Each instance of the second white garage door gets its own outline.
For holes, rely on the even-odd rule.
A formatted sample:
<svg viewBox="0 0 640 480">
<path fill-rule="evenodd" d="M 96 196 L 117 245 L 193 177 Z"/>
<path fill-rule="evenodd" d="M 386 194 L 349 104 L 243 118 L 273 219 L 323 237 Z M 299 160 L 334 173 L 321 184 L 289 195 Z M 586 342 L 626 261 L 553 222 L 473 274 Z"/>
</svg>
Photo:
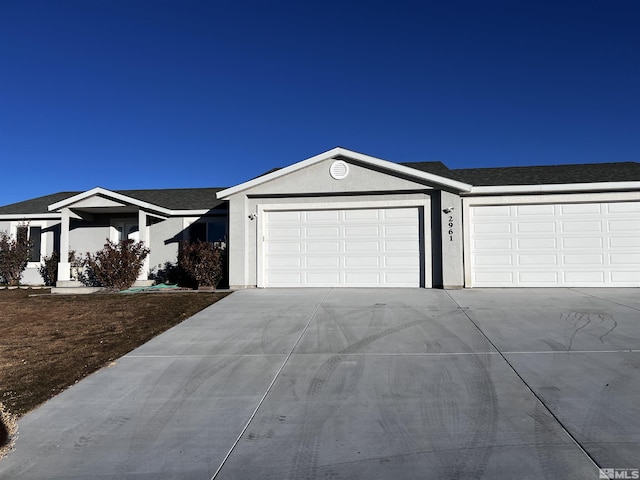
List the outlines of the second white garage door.
<svg viewBox="0 0 640 480">
<path fill-rule="evenodd" d="M 421 253 L 420 217 L 422 208 L 405 208 L 359 209 L 291 211 L 264 211 L 263 280 L 265 287 L 308 287 L 319 286 L 352 287 L 419 287 L 421 282 Z"/>
<path fill-rule="evenodd" d="M 608 203 L 594 203 L 474 206 L 470 207 L 470 251 L 471 286 L 482 287 L 528 286 L 539 287 L 552 286 L 635 287 L 640 286 L 640 202 L 612 202 Z"/>
</svg>

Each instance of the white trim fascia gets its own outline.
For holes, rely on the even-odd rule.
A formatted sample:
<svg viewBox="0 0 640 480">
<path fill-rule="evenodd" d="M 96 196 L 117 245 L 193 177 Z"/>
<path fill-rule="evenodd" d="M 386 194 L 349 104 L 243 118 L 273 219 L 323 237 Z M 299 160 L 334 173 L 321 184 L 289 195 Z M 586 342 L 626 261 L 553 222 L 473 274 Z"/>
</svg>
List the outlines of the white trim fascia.
<svg viewBox="0 0 640 480">
<path fill-rule="evenodd" d="M 385 160 L 356 152 L 341 147 L 337 147 L 330 150 L 276 171 L 218 192 L 216 193 L 217 198 L 226 200 L 231 195 L 294 172 L 319 162 L 339 156 L 343 156 L 363 163 L 375 166 L 393 172 L 402 174 L 452 188 L 460 191 L 469 192 L 472 187 L 471 185 L 401 165 Z"/>
<path fill-rule="evenodd" d="M 517 185 L 483 186 L 473 186 L 467 195 L 482 194 L 534 193 L 557 192 L 604 192 L 618 190 L 640 190 L 640 182 L 634 181 L 632 182 L 608 182 L 586 183 L 564 184 Z"/>
<path fill-rule="evenodd" d="M 0 220 L 27 220 L 34 219 L 32 220 L 49 219 L 61 219 L 61 213 L 41 213 L 35 214 L 5 214 L 4 215 L 0 214 Z"/>
<path fill-rule="evenodd" d="M 96 195 L 103 195 L 118 200 L 123 201 L 142 208 L 166 214 L 167 215 L 171 215 L 171 210 L 121 194 L 115 192 L 101 187 L 95 187 L 95 188 L 85 191 L 63 200 L 48 206 L 49 211 L 58 210 L 65 207 L 72 208 L 72 204 L 76 202 L 90 197 Z"/>
<path fill-rule="evenodd" d="M 492 205 L 510 205 L 531 204 L 554 203 L 594 203 L 632 201 L 640 201 L 640 191 L 621 191 L 619 192 L 573 192 L 551 193 L 540 195 L 502 195 L 494 196 L 462 197 L 463 205 L 471 206 Z"/>
</svg>

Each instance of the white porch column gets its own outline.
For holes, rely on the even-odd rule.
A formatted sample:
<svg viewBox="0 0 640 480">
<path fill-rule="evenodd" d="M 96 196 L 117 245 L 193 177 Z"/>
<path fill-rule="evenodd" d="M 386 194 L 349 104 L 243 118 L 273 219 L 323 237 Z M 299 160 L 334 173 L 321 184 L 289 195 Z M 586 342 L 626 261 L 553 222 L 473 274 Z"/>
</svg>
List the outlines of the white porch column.
<svg viewBox="0 0 640 480">
<path fill-rule="evenodd" d="M 60 259 L 59 257 L 57 280 L 58 282 L 71 280 L 70 271 L 70 263 L 68 262 L 69 254 L 70 220 L 71 211 L 67 207 L 61 210 L 62 217 L 61 218 L 60 254 Z"/>
<path fill-rule="evenodd" d="M 138 219 L 139 241 L 143 243 L 145 247 L 149 248 L 149 229 L 147 225 L 147 213 L 142 209 L 138 209 Z M 148 278 L 150 260 L 149 255 L 145 259 L 144 263 L 139 273 L 138 280 L 147 280 Z"/>
</svg>

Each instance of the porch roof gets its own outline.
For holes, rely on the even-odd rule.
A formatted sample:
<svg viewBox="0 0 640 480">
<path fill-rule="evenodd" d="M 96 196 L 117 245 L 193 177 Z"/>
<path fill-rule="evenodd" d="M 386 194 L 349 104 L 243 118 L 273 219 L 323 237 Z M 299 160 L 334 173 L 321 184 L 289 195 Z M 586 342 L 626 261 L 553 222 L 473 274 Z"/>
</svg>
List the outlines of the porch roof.
<svg viewBox="0 0 640 480">
<path fill-rule="evenodd" d="M 115 193 L 169 210 L 208 210 L 216 208 L 226 202 L 216 199 L 216 193 L 223 188 L 186 188 L 182 189 L 151 189 L 129 190 L 111 190 Z M 49 206 L 82 194 L 84 191 L 73 191 L 71 192 L 60 192 L 0 207 L 0 215 L 27 215 L 50 214 Z"/>
</svg>

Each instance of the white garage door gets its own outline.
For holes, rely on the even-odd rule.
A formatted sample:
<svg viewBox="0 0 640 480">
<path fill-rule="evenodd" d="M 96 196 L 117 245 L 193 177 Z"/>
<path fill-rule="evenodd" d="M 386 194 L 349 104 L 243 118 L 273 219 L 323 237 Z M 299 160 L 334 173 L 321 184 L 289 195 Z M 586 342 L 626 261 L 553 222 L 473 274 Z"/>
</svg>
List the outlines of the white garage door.
<svg viewBox="0 0 640 480">
<path fill-rule="evenodd" d="M 420 210 L 416 208 L 323 210 L 293 211 L 266 211 L 265 215 L 263 255 L 264 287 L 302 287 L 325 286 L 348 287 L 382 286 L 393 287 L 420 287 L 421 268 L 419 220 Z"/>
<path fill-rule="evenodd" d="M 475 206 L 470 207 L 471 274 L 472 285 L 477 287 L 528 286 L 542 287 L 547 286 L 640 286 L 640 202 Z"/>
</svg>

